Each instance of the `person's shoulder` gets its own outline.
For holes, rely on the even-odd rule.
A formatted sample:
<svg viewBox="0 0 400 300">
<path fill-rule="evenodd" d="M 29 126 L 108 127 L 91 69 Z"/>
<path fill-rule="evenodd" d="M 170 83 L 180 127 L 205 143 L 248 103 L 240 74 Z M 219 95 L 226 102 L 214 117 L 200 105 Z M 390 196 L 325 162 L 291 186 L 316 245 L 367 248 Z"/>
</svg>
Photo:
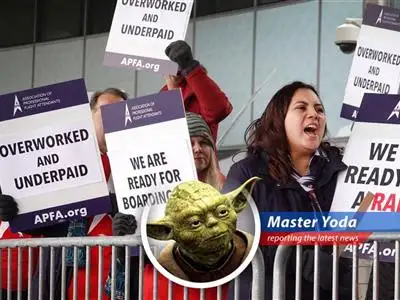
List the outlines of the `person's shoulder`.
<svg viewBox="0 0 400 300">
<path fill-rule="evenodd" d="M 323 149 L 324 153 L 329 160 L 332 161 L 342 161 L 343 157 L 343 153 L 344 149 L 330 144 L 331 143 L 325 142 L 324 141 L 321 148 Z"/>
<path fill-rule="evenodd" d="M 264 170 L 267 164 L 267 161 L 260 156 L 259 154 L 247 153 L 246 156 L 232 164 L 232 167 L 238 168 L 252 170 L 254 171 L 262 167 Z"/>
</svg>

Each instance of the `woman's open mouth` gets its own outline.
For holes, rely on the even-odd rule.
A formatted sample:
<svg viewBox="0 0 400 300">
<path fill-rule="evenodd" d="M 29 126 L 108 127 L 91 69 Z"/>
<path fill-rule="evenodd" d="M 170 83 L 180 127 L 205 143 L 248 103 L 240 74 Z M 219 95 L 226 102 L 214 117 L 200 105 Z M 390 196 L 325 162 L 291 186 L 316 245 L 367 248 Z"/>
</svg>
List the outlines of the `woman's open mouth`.
<svg viewBox="0 0 400 300">
<path fill-rule="evenodd" d="M 311 124 L 307 125 L 304 129 L 304 131 L 308 136 L 313 137 L 317 137 L 318 135 L 318 129 L 319 129 L 318 125 L 314 124 Z"/>
</svg>

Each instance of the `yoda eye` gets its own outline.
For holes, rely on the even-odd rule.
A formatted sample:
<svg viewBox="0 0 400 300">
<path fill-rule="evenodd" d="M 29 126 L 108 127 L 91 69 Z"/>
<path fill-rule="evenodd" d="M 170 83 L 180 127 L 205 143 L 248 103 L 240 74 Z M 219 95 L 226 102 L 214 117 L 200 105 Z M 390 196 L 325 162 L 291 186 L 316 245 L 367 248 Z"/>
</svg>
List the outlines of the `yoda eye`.
<svg viewBox="0 0 400 300">
<path fill-rule="evenodd" d="M 191 222 L 191 227 L 194 228 L 198 228 L 201 224 L 202 223 L 198 220 L 194 221 Z"/>
<path fill-rule="evenodd" d="M 220 205 L 216 210 L 216 217 L 220 217 L 221 218 L 225 217 L 229 215 L 229 208 L 225 205 Z"/>
<path fill-rule="evenodd" d="M 221 209 L 219 212 L 219 216 L 222 217 L 226 216 L 229 212 L 228 211 L 227 209 Z"/>
</svg>

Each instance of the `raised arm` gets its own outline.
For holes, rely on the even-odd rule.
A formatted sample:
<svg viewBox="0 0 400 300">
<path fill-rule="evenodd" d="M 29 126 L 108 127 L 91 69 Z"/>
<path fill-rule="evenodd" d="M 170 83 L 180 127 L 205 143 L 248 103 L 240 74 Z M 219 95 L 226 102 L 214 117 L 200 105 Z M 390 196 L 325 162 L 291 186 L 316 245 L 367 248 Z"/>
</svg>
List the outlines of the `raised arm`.
<svg viewBox="0 0 400 300">
<path fill-rule="evenodd" d="M 193 58 L 192 51 L 189 45 L 184 41 L 175 41 L 168 46 L 165 51 L 166 54 L 170 59 L 178 64 L 180 73 L 185 78 L 186 84 L 193 94 L 194 97 L 185 100 L 185 108 L 190 111 L 191 106 L 193 107 L 195 101 L 196 109 L 192 112 L 200 114 L 204 119 L 212 131 L 215 141 L 217 134 L 218 124 L 226 118 L 232 111 L 232 105 L 224 93 L 215 82 L 209 77 L 205 68 L 198 61 Z"/>
</svg>

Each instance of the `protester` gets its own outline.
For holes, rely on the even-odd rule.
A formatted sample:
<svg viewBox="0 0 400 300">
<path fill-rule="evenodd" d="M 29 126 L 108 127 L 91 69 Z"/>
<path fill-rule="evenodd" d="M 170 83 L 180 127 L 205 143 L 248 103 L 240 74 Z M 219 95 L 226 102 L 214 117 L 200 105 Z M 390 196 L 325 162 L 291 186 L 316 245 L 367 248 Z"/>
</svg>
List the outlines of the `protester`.
<svg viewBox="0 0 400 300">
<path fill-rule="evenodd" d="M 215 152 L 215 146 L 211 131 L 201 116 L 193 113 L 187 112 L 186 117 L 191 141 L 193 154 L 198 178 L 201 181 L 209 184 L 218 190 L 221 190 L 225 180 L 224 175 L 219 171 L 217 158 Z M 154 267 L 150 264 L 146 264 L 144 274 L 144 300 L 153 300 L 153 275 Z M 159 299 L 166 299 L 168 296 L 168 279 L 159 273 L 157 273 L 158 277 L 158 283 L 157 287 Z M 176 284 L 172 284 L 174 300 L 184 300 L 184 288 Z M 205 289 L 205 300 L 210 300 L 217 299 L 217 288 Z M 200 289 L 188 289 L 188 300 L 200 300 Z M 223 285 L 223 299 L 227 299 L 228 285 Z"/>
<path fill-rule="evenodd" d="M 181 88 L 185 109 L 186 111 L 196 113 L 202 116 L 211 130 L 214 141 L 216 143 L 219 123 L 225 119 L 232 111 L 232 105 L 226 96 L 212 79 L 207 75 L 207 71 L 198 61 L 194 59 L 190 46 L 184 41 L 174 41 L 166 48 L 165 53 L 172 61 L 177 63 L 179 67 L 177 76 L 171 75 L 165 76 L 166 84 L 161 90 L 164 91 L 177 88 Z"/>
<path fill-rule="evenodd" d="M 27 248 L 20 248 L 21 258 L 20 256 L 21 264 L 21 300 L 27 299 L 27 291 L 29 274 L 28 273 L 28 266 L 29 260 Z M 18 291 L 18 249 L 14 247 L 11 251 L 11 299 L 17 299 Z M 0 221 L 0 240 L 15 239 L 22 239 L 31 238 L 32 236 L 28 234 L 20 232 L 12 232 L 7 218 Z M 2 279 L 2 299 L 7 299 L 8 285 L 8 250 L 4 248 L 1 252 L 1 259 L 2 267 L 1 265 Z M 36 265 L 38 254 L 36 247 L 32 252 L 32 266 Z M 7 207 L 2 207 L 0 202 L 0 215 L 3 210 L 7 210 Z M 16 206 L 8 208 L 12 211 L 10 212 L 18 210 Z M 1 195 L 1 188 L 0 193 Z"/>
<path fill-rule="evenodd" d="M 329 211 L 333 198 L 338 174 L 348 168 L 342 161 L 342 155 L 338 149 L 322 141 L 327 131 L 325 110 L 319 98 L 317 91 L 311 86 L 301 82 L 293 82 L 283 87 L 275 93 L 260 118 L 254 121 L 246 131 L 247 157 L 233 164 L 228 173 L 226 182 L 223 189 L 224 192 L 232 190 L 252 177 L 257 176 L 263 179 L 255 185 L 252 196 L 260 212 L 313 212 L 317 214 Z M 332 299 L 332 247 L 320 247 L 319 256 L 320 268 L 319 281 L 320 299 Z M 314 258 L 315 252 L 313 246 L 304 246 L 302 258 L 302 277 L 300 283 L 302 287 L 302 299 L 313 299 Z M 272 299 L 273 268 L 276 246 L 262 246 L 266 275 L 265 299 Z M 339 259 L 339 299 L 351 299 L 351 269 L 346 259 Z M 295 274 L 296 258 L 295 251 L 292 252 L 287 265 L 286 286 L 286 299 L 294 299 L 295 287 Z M 249 291 L 241 290 L 240 299 L 250 299 Z"/>
<path fill-rule="evenodd" d="M 96 134 L 100 150 L 104 173 L 110 189 L 110 196 L 113 200 L 113 212 L 110 214 L 103 214 L 92 217 L 80 219 L 30 231 L 30 233 L 36 236 L 42 235 L 46 237 L 72 237 L 95 236 L 109 236 L 120 232 L 119 227 L 131 229 L 124 231 L 132 235 L 137 226 L 134 216 L 121 214 L 114 215 L 116 220 L 113 228 L 112 217 L 116 211 L 115 198 L 112 183 L 110 163 L 106 154 L 107 150 L 102 122 L 100 106 L 115 103 L 126 100 L 128 96 L 122 91 L 115 88 L 109 88 L 101 92 L 94 93 L 91 99 L 90 104 Z M 85 285 L 89 288 L 90 298 L 98 298 L 98 266 L 99 256 L 98 247 L 90 247 L 90 277 L 88 285 L 85 278 L 86 272 L 85 268 L 86 258 L 86 247 L 78 247 L 78 253 L 77 260 L 78 264 L 77 291 L 78 299 L 85 299 Z M 42 267 L 44 271 L 40 279 L 37 272 L 32 283 L 32 291 L 34 300 L 39 289 L 39 283 L 42 287 L 42 295 L 43 299 L 49 298 L 50 292 L 49 284 L 50 282 L 50 251 L 46 248 L 44 251 Z M 9 220 L 16 216 L 18 212 L 17 204 L 12 197 L 5 195 L 0 195 L 0 219 L 5 220 Z M 53 294 L 56 300 L 61 298 L 61 248 L 55 248 L 54 267 L 51 271 L 55 274 Z M 73 299 L 73 247 L 68 247 L 66 253 L 67 277 L 66 287 L 67 299 Z M 110 272 L 112 247 L 103 247 L 103 257 L 102 284 L 101 289 L 102 291 Z M 133 289 L 137 286 L 137 276 L 131 276 L 132 280 L 131 284 Z M 104 290 L 102 294 L 102 299 L 110 299 Z M 133 272 L 137 273 L 137 268 L 132 268 Z"/>
<path fill-rule="evenodd" d="M 215 151 L 215 143 L 210 129 L 202 117 L 196 113 L 187 112 L 186 117 L 189 131 L 198 179 L 210 185 L 219 190 L 222 188 L 225 178 L 218 168 L 218 163 Z M 154 267 L 147 261 L 144 272 L 144 300 L 153 300 L 153 277 Z M 168 280 L 158 272 L 158 278 L 157 289 L 158 299 L 167 299 L 168 295 Z M 174 300 L 184 300 L 184 291 L 183 287 L 176 284 L 172 284 Z M 205 289 L 205 299 L 210 300 L 217 299 L 217 288 Z M 188 289 L 188 300 L 200 300 L 200 289 Z M 228 285 L 224 285 L 222 291 L 223 299 L 227 299 Z M 116 275 L 122 279 L 125 275 L 121 273 Z M 123 291 L 118 291 L 118 295 L 122 295 Z M 116 269 L 123 271 L 121 266 Z M 122 290 L 124 284 L 120 284 Z"/>
</svg>

